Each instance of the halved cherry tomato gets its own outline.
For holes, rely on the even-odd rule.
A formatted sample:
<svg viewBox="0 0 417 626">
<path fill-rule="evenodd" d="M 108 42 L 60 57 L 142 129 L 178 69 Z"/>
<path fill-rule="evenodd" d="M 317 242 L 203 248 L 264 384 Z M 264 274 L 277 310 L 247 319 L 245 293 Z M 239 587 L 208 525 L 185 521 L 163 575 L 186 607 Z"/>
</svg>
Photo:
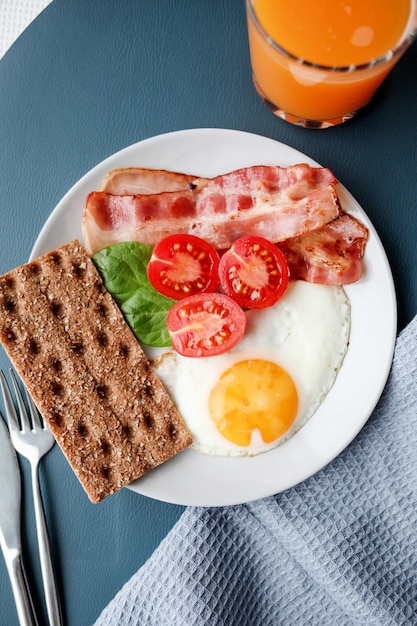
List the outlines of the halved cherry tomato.
<svg viewBox="0 0 417 626">
<path fill-rule="evenodd" d="M 256 236 L 243 236 L 234 242 L 232 246 L 221 258 L 219 267 L 220 283 L 223 291 L 243 307 L 256 309 L 271 306 L 281 298 L 288 286 L 289 276 L 288 265 L 282 252 L 269 240 Z"/>
<path fill-rule="evenodd" d="M 178 300 L 194 294 L 215 291 L 219 283 L 218 273 L 219 257 L 217 251 L 206 241 L 196 236 L 185 234 L 176 234 L 168 236 L 157 243 L 152 253 L 147 271 L 149 280 L 154 288 L 167 297 Z"/>
<path fill-rule="evenodd" d="M 216 292 L 196 295 L 183 299 L 175 304 L 170 310 L 167 317 L 167 327 L 175 350 L 183 356 L 194 357 L 214 356 L 225 352 L 233 347 L 243 337 L 246 326 L 246 315 L 240 306 L 226 295 Z"/>
</svg>

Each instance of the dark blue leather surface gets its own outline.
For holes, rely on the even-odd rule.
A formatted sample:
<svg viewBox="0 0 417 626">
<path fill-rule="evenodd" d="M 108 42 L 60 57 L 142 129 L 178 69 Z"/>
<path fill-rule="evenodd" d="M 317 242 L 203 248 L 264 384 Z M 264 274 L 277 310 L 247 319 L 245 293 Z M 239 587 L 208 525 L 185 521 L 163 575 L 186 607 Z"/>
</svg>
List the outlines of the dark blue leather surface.
<svg viewBox="0 0 417 626">
<path fill-rule="evenodd" d="M 275 118 L 260 101 L 251 83 L 243 0 L 176 0 L 100 0 L 54 0 L 0 61 L 0 274 L 26 261 L 40 228 L 61 197 L 86 171 L 112 153 L 132 143 L 160 133 L 192 127 L 222 127 L 249 131 L 274 138 L 302 151 L 332 170 L 367 212 L 381 237 L 393 269 L 399 303 L 399 327 L 404 327 L 417 311 L 416 248 L 417 224 L 417 116 L 416 44 L 408 51 L 369 106 L 350 123 L 324 131 L 301 130 Z M 44 492 L 66 623 L 72 626 L 89 625 L 124 582 L 142 564 L 179 516 L 183 508 L 146 499 L 125 489 L 99 505 L 91 505 L 56 447 L 43 463 Z M 17 624 L 8 578 L 0 560 L 0 624 Z M 25 548 L 36 553 L 32 505 L 24 506 Z M 28 572 L 40 592 L 39 570 L 35 559 L 29 559 Z M 9 367 L 4 355 L 0 354 L 0 367 Z"/>
</svg>

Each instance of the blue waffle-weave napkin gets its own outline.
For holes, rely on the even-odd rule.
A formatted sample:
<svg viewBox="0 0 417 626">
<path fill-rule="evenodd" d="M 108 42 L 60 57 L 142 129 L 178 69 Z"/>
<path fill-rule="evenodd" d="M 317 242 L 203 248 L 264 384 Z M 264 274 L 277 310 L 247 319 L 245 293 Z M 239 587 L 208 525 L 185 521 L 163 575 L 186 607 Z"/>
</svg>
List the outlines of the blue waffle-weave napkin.
<svg viewBox="0 0 417 626">
<path fill-rule="evenodd" d="M 397 339 L 393 365 L 385 390 L 372 416 L 358 436 L 342 454 L 324 469 L 303 483 L 278 495 L 245 505 L 219 508 L 190 507 L 142 568 L 127 582 L 98 619 L 95 626 L 205 626 L 348 626 L 417 625 L 417 316 Z"/>
</svg>

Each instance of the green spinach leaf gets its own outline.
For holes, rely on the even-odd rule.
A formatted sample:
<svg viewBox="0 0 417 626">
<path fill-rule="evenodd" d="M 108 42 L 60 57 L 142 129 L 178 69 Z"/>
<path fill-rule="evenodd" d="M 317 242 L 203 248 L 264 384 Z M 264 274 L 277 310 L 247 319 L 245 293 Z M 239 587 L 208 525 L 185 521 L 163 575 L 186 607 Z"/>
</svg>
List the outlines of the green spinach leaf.
<svg viewBox="0 0 417 626">
<path fill-rule="evenodd" d="M 95 254 L 92 259 L 96 266 L 103 280 L 105 287 L 113 297 L 123 313 L 128 324 L 138 340 L 143 343 L 150 346 L 170 346 L 171 342 L 166 325 L 166 315 L 175 302 L 156 291 L 150 283 L 147 276 L 147 268 L 153 247 L 135 242 L 122 242 L 107 247 Z"/>
</svg>

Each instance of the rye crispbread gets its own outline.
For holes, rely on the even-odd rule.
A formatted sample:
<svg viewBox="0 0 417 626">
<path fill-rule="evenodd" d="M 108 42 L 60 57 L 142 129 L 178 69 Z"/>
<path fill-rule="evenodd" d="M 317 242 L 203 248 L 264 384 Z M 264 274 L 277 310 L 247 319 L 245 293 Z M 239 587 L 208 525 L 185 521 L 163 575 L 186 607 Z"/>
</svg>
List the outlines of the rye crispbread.
<svg viewBox="0 0 417 626">
<path fill-rule="evenodd" d="M 126 323 L 119 309 L 106 289 L 94 264 L 78 241 L 74 241 L 0 277 L 0 340 L 15 367 L 92 502 L 98 502 L 170 458 L 191 444 L 191 436 L 170 397 L 152 369 L 142 349 Z"/>
</svg>

